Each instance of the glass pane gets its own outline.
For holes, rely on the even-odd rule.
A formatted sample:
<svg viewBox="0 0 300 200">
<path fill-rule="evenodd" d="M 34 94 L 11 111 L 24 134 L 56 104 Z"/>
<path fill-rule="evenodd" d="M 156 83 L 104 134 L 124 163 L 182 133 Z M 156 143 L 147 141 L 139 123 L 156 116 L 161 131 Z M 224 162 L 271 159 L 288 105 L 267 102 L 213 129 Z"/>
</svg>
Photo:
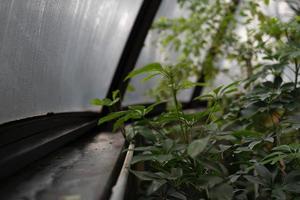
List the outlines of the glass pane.
<svg viewBox="0 0 300 200">
<path fill-rule="evenodd" d="M 141 0 L 58 0 L 54 1 L 40 0 L 5 0 L 0 3 L 0 64 L 1 68 L 0 81 L 1 104 L 0 109 L 0 123 L 32 116 L 45 114 L 49 112 L 59 112 L 82 111 L 97 109 L 89 105 L 90 99 L 97 97 L 101 98 L 105 96 L 126 41 L 142 2 Z"/>
</svg>

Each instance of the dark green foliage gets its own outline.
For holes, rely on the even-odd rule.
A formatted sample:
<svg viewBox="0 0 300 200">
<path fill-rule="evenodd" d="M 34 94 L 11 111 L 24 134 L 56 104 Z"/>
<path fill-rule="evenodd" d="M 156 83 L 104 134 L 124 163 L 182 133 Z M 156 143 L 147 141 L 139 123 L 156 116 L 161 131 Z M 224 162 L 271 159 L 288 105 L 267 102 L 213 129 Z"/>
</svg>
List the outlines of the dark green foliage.
<svg viewBox="0 0 300 200">
<path fill-rule="evenodd" d="M 145 183 L 147 192 L 142 195 L 141 199 L 185 199 L 189 200 L 208 199 L 236 199 L 240 200 L 253 199 L 297 199 L 300 195 L 300 148 L 299 139 L 300 117 L 299 113 L 300 109 L 299 64 L 300 60 L 300 27 L 299 16 L 295 16 L 292 21 L 285 23 L 275 19 L 264 19 L 258 33 L 276 41 L 273 46 L 257 46 L 258 50 L 265 53 L 264 61 L 269 61 L 269 64 L 261 63 L 251 71 L 251 75 L 231 84 L 218 87 L 210 92 L 195 99 L 208 101 L 208 107 L 200 111 L 188 112 L 183 110 L 177 99 L 177 95 L 180 90 L 193 87 L 198 84 L 190 81 L 186 76 L 180 77 L 176 67 L 170 65 L 166 66 L 158 63 L 150 64 L 129 74 L 128 78 L 147 73 L 146 81 L 157 75 L 164 84 L 163 88 L 168 94 L 166 99 L 170 105 L 169 110 L 154 118 L 148 118 L 147 114 L 157 106 L 162 100 L 148 107 L 142 106 L 130 106 L 128 110 L 113 112 L 98 121 L 102 123 L 113 120 L 115 130 L 121 128 L 130 142 L 135 142 L 136 135 L 142 137 L 146 143 L 135 148 L 136 153 L 131 164 L 143 164 L 144 170 L 130 170 L 134 175 Z M 112 100 L 93 100 L 96 105 L 112 106 L 118 100 L 117 93 Z M 284 81 L 284 73 L 288 68 L 294 73 L 291 81 Z M 124 123 L 130 120 L 135 122 L 125 128 Z M 252 12 L 257 14 L 256 5 L 252 5 Z M 199 2 L 190 0 L 191 4 Z M 178 1 L 183 4 L 188 1 Z M 258 43 L 262 42 L 258 36 Z"/>
</svg>

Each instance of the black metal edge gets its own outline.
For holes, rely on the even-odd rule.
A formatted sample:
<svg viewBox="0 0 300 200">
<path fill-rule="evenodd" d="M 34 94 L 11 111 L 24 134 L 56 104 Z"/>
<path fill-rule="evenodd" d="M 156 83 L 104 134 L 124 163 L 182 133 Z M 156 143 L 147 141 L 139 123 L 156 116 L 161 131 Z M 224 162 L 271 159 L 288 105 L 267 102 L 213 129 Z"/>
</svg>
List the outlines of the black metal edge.
<svg viewBox="0 0 300 200">
<path fill-rule="evenodd" d="M 79 125 L 74 125 L 68 129 L 64 128 L 60 129 L 56 129 L 43 134 L 44 135 L 35 135 L 26 139 L 17 142 L 11 145 L 0 148 L 0 154 L 4 156 L 1 158 L 0 167 L 1 168 L 0 175 L 0 180 L 7 178 L 11 175 L 33 162 L 45 156 L 59 148 L 76 139 L 89 131 L 91 131 L 95 128 L 96 124 L 96 120 L 91 120 L 93 121 L 77 124 Z M 26 146 L 26 148 L 22 149 L 19 147 L 23 147 Z"/>
<path fill-rule="evenodd" d="M 99 113 L 93 112 L 72 112 L 68 113 L 53 113 L 45 115 L 32 117 L 30 118 L 18 120 L 10 122 L 0 125 L 0 147 L 7 145 L 32 136 L 32 135 L 39 134 L 46 131 L 62 126 L 67 126 L 71 124 L 78 124 L 97 119 L 99 117 Z"/>
<path fill-rule="evenodd" d="M 67 117 L 71 116 L 74 117 L 87 117 L 99 115 L 99 112 L 87 111 L 80 111 L 76 112 L 62 112 L 58 113 L 50 112 L 44 115 L 39 115 L 16 120 L 11 121 L 0 124 L 0 129 L 8 128 L 12 126 L 15 126 L 16 123 L 21 124 L 25 124 L 34 122 L 37 120 L 44 120 L 48 119 L 52 117 Z"/>
<path fill-rule="evenodd" d="M 119 106 L 121 105 L 123 97 L 125 93 L 130 80 L 130 79 L 124 81 L 125 77 L 133 70 L 135 66 L 143 46 L 144 46 L 144 42 L 149 31 L 152 25 L 154 19 L 162 1 L 163 0 L 144 0 L 138 14 L 130 33 L 119 62 L 115 72 L 113 78 L 106 96 L 107 98 L 111 98 L 113 91 L 118 90 L 120 91 L 121 99 Z M 102 114 L 105 115 L 110 111 L 105 107 Z"/>
<path fill-rule="evenodd" d="M 190 103 L 193 104 L 195 103 L 194 99 L 200 95 L 201 95 L 201 94 L 203 90 L 203 86 L 198 85 L 194 88 L 191 98 Z M 197 81 L 199 83 L 203 83 L 205 80 L 203 72 L 201 72 L 199 77 Z"/>
</svg>

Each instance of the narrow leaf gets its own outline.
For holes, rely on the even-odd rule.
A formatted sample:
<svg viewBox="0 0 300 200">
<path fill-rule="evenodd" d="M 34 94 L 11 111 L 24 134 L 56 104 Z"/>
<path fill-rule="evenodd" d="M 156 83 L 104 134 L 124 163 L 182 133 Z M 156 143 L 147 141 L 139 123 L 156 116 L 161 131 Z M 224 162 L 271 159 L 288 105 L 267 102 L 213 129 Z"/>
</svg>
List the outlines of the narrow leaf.
<svg viewBox="0 0 300 200">
<path fill-rule="evenodd" d="M 152 72 L 161 72 L 163 69 L 161 65 L 162 64 L 156 63 L 152 63 L 150 64 L 145 66 L 141 68 L 135 70 L 129 73 L 129 74 L 125 79 L 125 81 L 140 74 Z"/>
<path fill-rule="evenodd" d="M 98 124 L 99 125 L 103 124 L 104 123 L 120 117 L 126 114 L 128 112 L 126 111 L 122 111 L 118 112 L 115 112 L 108 115 L 99 119 Z"/>
</svg>

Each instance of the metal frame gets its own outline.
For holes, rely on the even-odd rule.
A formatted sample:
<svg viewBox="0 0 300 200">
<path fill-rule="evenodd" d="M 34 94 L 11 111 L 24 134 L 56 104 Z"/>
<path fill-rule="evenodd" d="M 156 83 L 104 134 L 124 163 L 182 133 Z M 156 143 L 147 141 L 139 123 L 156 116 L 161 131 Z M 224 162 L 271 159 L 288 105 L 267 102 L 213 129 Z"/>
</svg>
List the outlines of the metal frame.
<svg viewBox="0 0 300 200">
<path fill-rule="evenodd" d="M 85 112 L 83 113 L 69 113 L 51 114 L 44 116 L 39 116 L 7 123 L 0 126 L 0 179 L 8 177 L 20 169 L 46 155 L 64 145 L 78 138 L 82 135 L 96 128 L 98 114 Z"/>
<path fill-rule="evenodd" d="M 106 97 L 111 99 L 113 91 L 118 90 L 120 91 L 121 98 L 120 105 L 125 94 L 128 85 L 131 79 L 124 81 L 125 78 L 134 68 L 144 44 L 147 34 L 150 29 L 156 14 L 161 4 L 162 0 L 144 0 L 144 1 L 138 14 L 126 44 L 115 72 Z M 104 115 L 108 113 L 108 109 L 104 109 L 103 112 Z"/>
</svg>

